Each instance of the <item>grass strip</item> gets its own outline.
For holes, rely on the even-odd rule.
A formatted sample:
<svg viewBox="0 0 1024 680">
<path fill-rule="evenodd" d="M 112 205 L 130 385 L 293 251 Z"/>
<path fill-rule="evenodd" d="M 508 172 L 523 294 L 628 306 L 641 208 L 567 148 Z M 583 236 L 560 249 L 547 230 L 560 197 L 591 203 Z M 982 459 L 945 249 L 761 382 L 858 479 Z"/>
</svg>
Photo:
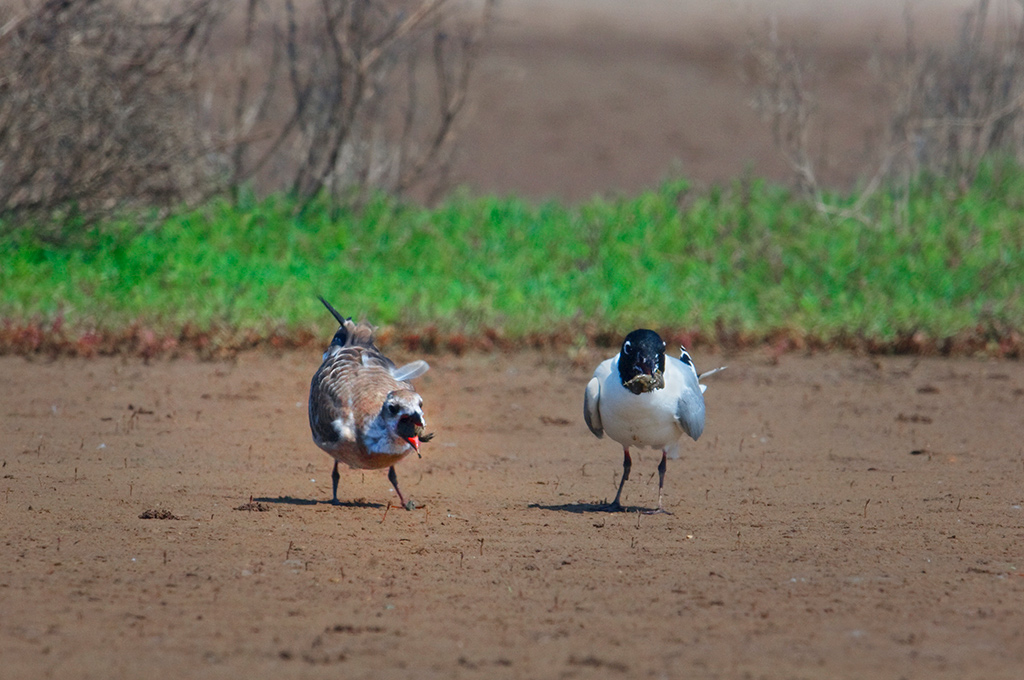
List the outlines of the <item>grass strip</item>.
<svg viewBox="0 0 1024 680">
<path fill-rule="evenodd" d="M 162 218 L 125 217 L 73 230 L 62 239 L 43 238 L 30 226 L 4 225 L 0 233 L 0 318 L 8 334 L 35 328 L 69 337 L 110 335 L 141 328 L 159 337 L 204 337 L 223 340 L 328 337 L 334 324 L 315 297 L 321 293 L 343 312 L 408 335 L 426 332 L 449 337 L 499 336 L 512 342 L 539 337 L 617 336 L 633 327 L 646 326 L 699 339 L 805 337 L 828 343 L 856 337 L 884 346 L 912 336 L 942 341 L 965 333 L 991 343 L 1019 337 L 1024 320 L 1024 169 L 1006 164 L 990 164 L 967 189 L 924 178 L 910 186 L 877 194 L 861 208 L 862 219 L 830 217 L 782 187 L 752 179 L 697 192 L 686 181 L 672 181 L 636 197 L 596 198 L 572 207 L 555 202 L 534 204 L 512 197 L 476 197 L 459 192 L 432 210 L 378 196 L 356 211 L 317 203 L 302 209 L 282 195 L 235 204 L 221 200 Z M 827 201 L 838 209 L 851 207 L 852 197 L 830 196 Z"/>
</svg>

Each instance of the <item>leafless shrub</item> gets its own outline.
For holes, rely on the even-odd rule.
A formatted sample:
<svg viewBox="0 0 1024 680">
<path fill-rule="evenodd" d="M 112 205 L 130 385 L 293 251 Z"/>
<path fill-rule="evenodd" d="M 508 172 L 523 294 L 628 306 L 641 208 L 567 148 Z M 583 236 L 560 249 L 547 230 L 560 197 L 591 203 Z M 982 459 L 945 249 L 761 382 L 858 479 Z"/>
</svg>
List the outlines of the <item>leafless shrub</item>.
<svg viewBox="0 0 1024 680">
<path fill-rule="evenodd" d="M 972 181 L 981 162 L 995 152 L 1024 160 L 1024 19 L 1019 1 L 1002 3 L 1002 17 L 991 17 L 989 0 L 979 0 L 963 17 L 959 34 L 952 50 L 924 49 L 915 44 L 912 17 L 906 12 L 906 47 L 887 75 L 892 106 L 890 114 L 891 144 L 905 150 L 899 162 L 904 171 L 915 174 L 925 171 L 948 177 L 963 185 Z"/>
<path fill-rule="evenodd" d="M 863 203 L 877 188 L 891 160 L 887 158 L 873 176 L 853 208 L 837 208 L 826 201 L 817 175 L 813 145 L 820 142 L 824 132 L 816 128 L 818 107 L 816 88 L 817 73 L 809 57 L 799 51 L 794 43 L 785 41 L 780 37 L 777 19 L 773 16 L 766 23 L 763 32 L 751 36 L 744 60 L 746 80 L 753 85 L 754 96 L 750 104 L 770 129 L 773 143 L 793 173 L 798 190 L 813 200 L 818 210 L 827 214 L 863 219 L 861 212 Z"/>
<path fill-rule="evenodd" d="M 818 185 L 810 148 L 812 131 L 817 104 L 812 83 L 813 71 L 808 59 L 797 51 L 795 46 L 780 39 L 777 18 L 773 15 L 766 23 L 763 33 L 752 36 L 745 61 L 747 79 L 754 84 L 753 108 L 770 128 L 772 141 L 794 173 L 801 189 L 812 193 L 817 191 Z"/>
<path fill-rule="evenodd" d="M 341 197 L 377 188 L 402 195 L 417 189 L 428 199 L 446 187 L 458 116 L 463 112 L 475 55 L 488 20 L 492 0 L 484 2 L 479 17 L 447 11 L 447 0 L 286 0 L 280 8 L 249 0 L 238 52 L 244 58 L 234 64 L 237 86 L 223 91 L 213 88 L 205 99 L 208 110 L 232 112 L 213 121 L 218 136 L 231 151 L 228 159 L 233 186 L 252 180 L 286 186 L 300 197 L 308 198 L 324 192 Z"/>
<path fill-rule="evenodd" d="M 0 6 L 0 212 L 48 212 L 70 206 L 91 212 L 127 204 L 166 205 L 203 198 L 215 192 L 259 182 L 263 190 L 291 190 L 305 199 L 324 193 L 349 198 L 375 188 L 402 194 L 418 191 L 427 199 L 445 187 L 458 119 L 464 108 L 474 58 L 493 0 L 477 3 L 483 15 L 449 11 L 450 0 L 285 0 L 283 4 L 254 0 L 169 0 L 152 7 L 123 0 L 43 0 L 32 4 Z"/>
<path fill-rule="evenodd" d="M 192 66 L 203 35 L 198 30 L 208 18 L 194 7 L 163 17 L 132 18 L 117 1 L 66 2 L 51 0 L 7 14 L 0 30 L 0 62 L 3 74 L 0 84 L 0 205 L 7 212 L 43 210 L 74 204 L 87 211 L 130 201 L 161 205 L 188 198 L 205 189 L 207 179 L 200 145 L 191 125 L 192 113 L 188 100 L 180 95 L 187 90 Z"/>
<path fill-rule="evenodd" d="M 879 79 L 879 133 L 875 136 L 872 164 L 861 172 L 860 196 L 851 209 L 839 210 L 825 204 L 815 169 L 812 141 L 821 131 L 815 129 L 816 99 L 811 61 L 780 38 L 777 24 L 773 19 L 751 39 L 745 56 L 746 74 L 754 93 L 752 105 L 772 131 L 772 140 L 792 170 L 798 186 L 814 198 L 822 211 L 858 217 L 865 201 L 885 182 L 904 183 L 924 172 L 952 179 L 963 187 L 973 179 L 981 163 L 993 154 L 1006 154 L 1024 162 L 1024 21 L 1022 0 L 1004 3 L 998 22 L 991 17 L 989 0 L 978 0 L 962 18 L 960 33 L 952 48 L 922 47 L 916 43 L 910 10 L 905 11 L 905 42 L 902 50 L 891 54 L 877 53 L 872 56 Z"/>
</svg>

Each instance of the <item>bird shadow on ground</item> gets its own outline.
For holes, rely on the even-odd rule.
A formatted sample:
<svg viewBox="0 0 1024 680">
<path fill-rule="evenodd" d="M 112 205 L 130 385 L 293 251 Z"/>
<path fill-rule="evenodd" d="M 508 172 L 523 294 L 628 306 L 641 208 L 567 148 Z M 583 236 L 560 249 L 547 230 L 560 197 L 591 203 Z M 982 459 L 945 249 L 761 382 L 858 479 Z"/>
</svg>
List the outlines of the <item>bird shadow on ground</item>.
<svg viewBox="0 0 1024 680">
<path fill-rule="evenodd" d="M 290 496 L 279 496 L 272 498 L 268 497 L 254 498 L 258 502 L 305 506 L 324 505 L 335 505 L 340 507 L 359 508 L 384 508 L 384 504 L 369 502 L 364 500 L 346 501 L 338 501 L 298 498 Z"/>
<path fill-rule="evenodd" d="M 634 506 L 622 506 L 618 509 L 609 509 L 608 503 L 591 503 L 579 502 L 554 505 L 548 505 L 533 503 L 527 507 L 532 508 L 571 513 L 577 514 L 592 513 L 630 513 L 645 512 L 646 509 Z"/>
</svg>

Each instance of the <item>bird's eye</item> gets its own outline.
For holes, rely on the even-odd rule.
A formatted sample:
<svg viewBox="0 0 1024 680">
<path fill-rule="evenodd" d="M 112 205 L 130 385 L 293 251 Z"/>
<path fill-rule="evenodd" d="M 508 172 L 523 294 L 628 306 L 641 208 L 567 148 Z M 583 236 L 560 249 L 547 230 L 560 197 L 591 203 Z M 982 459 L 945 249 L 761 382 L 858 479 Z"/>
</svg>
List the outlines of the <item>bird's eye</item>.
<svg viewBox="0 0 1024 680">
<path fill-rule="evenodd" d="M 388 405 L 388 412 L 392 415 L 397 415 L 400 409 L 398 404 L 393 403 Z"/>
<path fill-rule="evenodd" d="M 627 340 L 624 344 L 623 347 L 623 352 L 627 353 L 627 354 L 631 352 L 631 342 Z"/>
</svg>

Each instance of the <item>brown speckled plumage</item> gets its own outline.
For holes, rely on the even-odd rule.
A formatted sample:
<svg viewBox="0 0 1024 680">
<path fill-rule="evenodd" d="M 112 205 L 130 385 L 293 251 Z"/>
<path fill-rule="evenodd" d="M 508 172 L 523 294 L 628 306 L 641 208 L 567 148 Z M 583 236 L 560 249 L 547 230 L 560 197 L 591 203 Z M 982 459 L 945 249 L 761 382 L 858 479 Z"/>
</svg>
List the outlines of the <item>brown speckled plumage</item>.
<svg viewBox="0 0 1024 680">
<path fill-rule="evenodd" d="M 418 361 L 399 368 L 374 345 L 374 327 L 364 321 L 357 323 L 343 317 L 321 297 L 323 303 L 339 322 L 340 326 L 311 382 L 309 402 L 309 420 L 314 442 L 336 460 L 332 476 L 334 490 L 333 499 L 337 503 L 338 462 L 357 469 L 389 469 L 389 476 L 403 505 L 410 508 L 398 488 L 393 466 L 433 436 L 423 434 L 425 423 L 422 408 L 422 400 L 409 381 L 427 370 L 426 362 Z"/>
</svg>

